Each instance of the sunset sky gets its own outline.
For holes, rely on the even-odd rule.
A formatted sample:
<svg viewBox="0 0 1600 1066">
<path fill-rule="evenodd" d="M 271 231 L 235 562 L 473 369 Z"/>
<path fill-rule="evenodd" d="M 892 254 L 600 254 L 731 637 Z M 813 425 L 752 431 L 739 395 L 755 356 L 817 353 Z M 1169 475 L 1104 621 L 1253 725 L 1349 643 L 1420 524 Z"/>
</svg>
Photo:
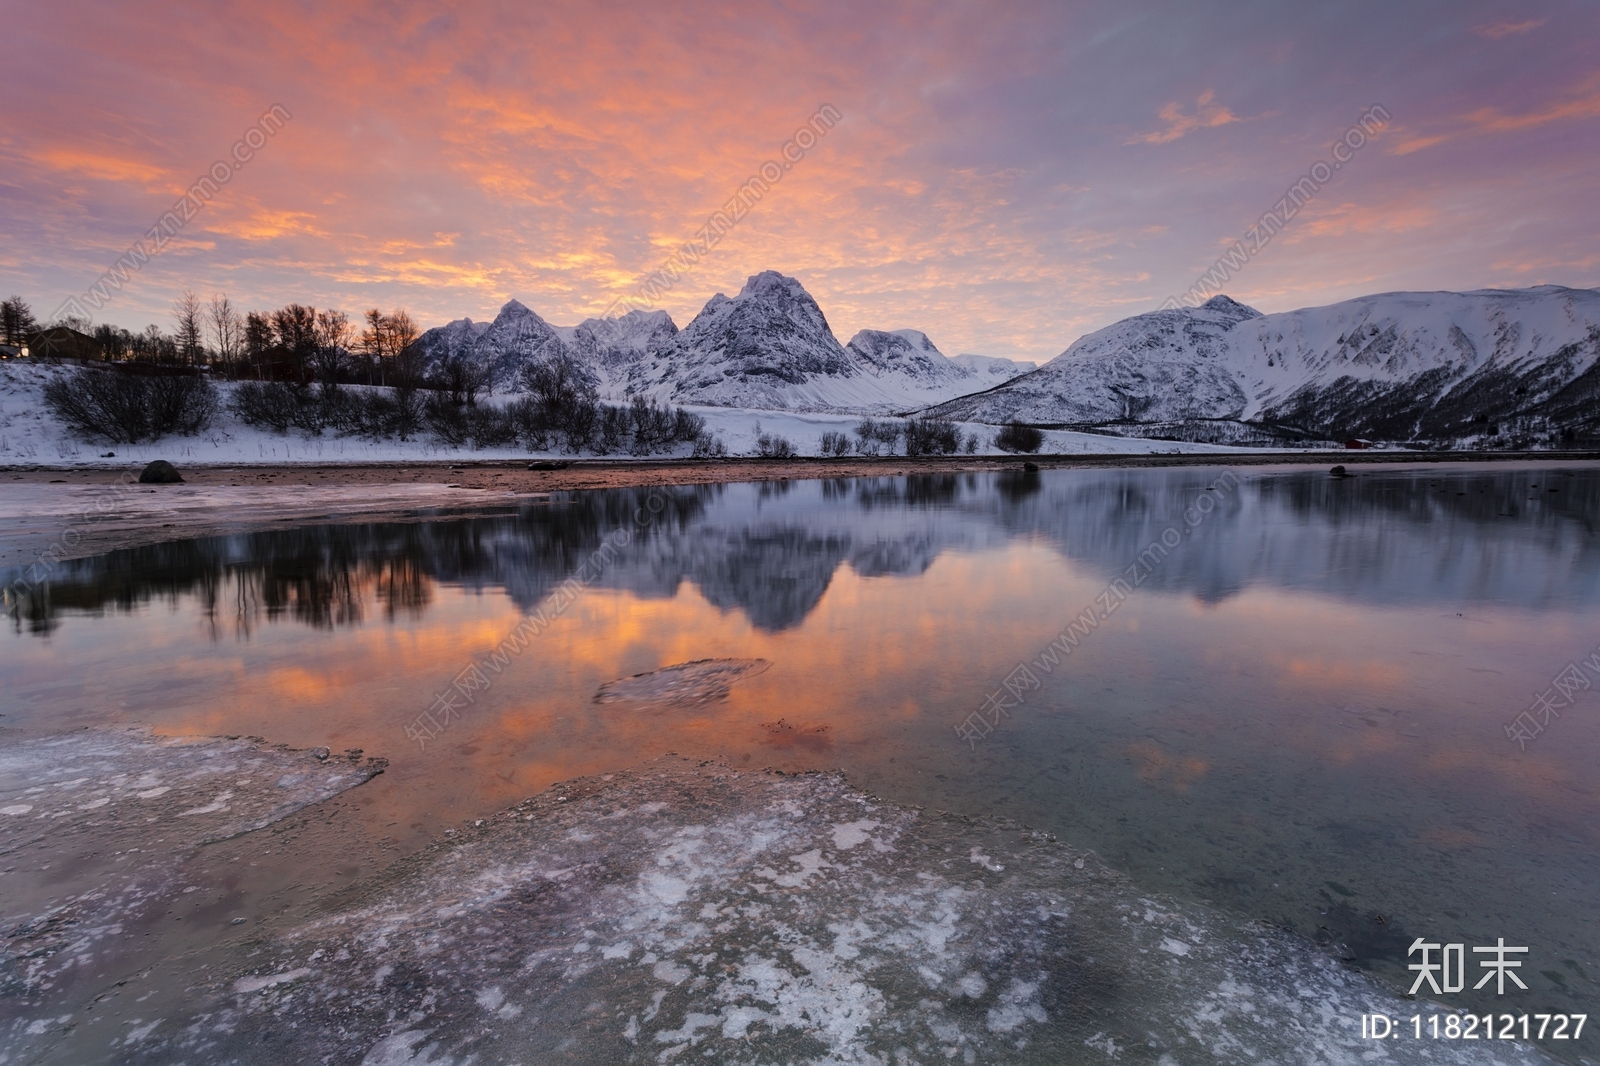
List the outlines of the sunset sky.
<svg viewBox="0 0 1600 1066">
<path fill-rule="evenodd" d="M 407 307 L 424 327 L 462 316 L 484 319 L 514 296 L 555 324 L 573 324 L 629 294 L 827 103 L 844 116 L 659 303 L 682 327 L 714 292 L 735 293 L 749 274 L 773 268 L 802 280 L 842 341 L 861 328 L 922 328 L 942 350 L 1048 360 L 1080 335 L 1184 292 L 1374 105 L 1393 117 L 1224 289 L 1264 312 L 1320 304 L 1381 290 L 1600 284 L 1600 7 L 1593 3 L 1244 4 L 566 3 L 88 3 L 6 4 L 5 106 L 0 109 L 0 289 L 26 297 L 40 318 L 88 287 L 218 161 L 230 179 L 94 317 L 132 328 L 170 323 L 171 300 L 184 289 L 228 293 L 239 306 Z M 293 116 L 234 172 L 232 146 L 275 104 Z"/>
</svg>

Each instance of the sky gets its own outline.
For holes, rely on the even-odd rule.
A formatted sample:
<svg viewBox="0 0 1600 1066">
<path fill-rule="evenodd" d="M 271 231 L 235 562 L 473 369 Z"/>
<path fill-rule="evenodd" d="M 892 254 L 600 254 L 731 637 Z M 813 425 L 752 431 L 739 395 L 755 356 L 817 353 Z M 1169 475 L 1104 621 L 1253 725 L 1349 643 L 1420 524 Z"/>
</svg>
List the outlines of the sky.
<svg viewBox="0 0 1600 1066">
<path fill-rule="evenodd" d="M 25 297 L 42 320 L 72 297 L 99 322 L 171 328 L 171 303 L 185 288 L 263 310 L 293 301 L 348 310 L 405 307 L 425 327 L 466 316 L 483 321 L 515 297 L 556 325 L 572 325 L 631 296 L 686 324 L 715 292 L 736 293 L 749 275 L 770 268 L 800 279 L 844 342 L 860 328 L 925 330 L 941 350 L 1048 360 L 1082 334 L 1180 297 L 1241 241 L 1222 291 L 1267 313 L 1393 290 L 1599 285 L 1600 4 L 1568 3 L 1093 3 L 535 2 L 51 2 L 5 2 L 6 96 L 0 117 L 0 291 Z M 643 280 L 699 234 L 765 163 L 779 177 L 670 286 L 641 300 Z M 1268 234 L 1258 223 L 1309 173 L 1311 198 Z M 120 258 L 127 281 L 83 299 Z M 176 207 L 208 172 L 219 179 Z"/>
</svg>

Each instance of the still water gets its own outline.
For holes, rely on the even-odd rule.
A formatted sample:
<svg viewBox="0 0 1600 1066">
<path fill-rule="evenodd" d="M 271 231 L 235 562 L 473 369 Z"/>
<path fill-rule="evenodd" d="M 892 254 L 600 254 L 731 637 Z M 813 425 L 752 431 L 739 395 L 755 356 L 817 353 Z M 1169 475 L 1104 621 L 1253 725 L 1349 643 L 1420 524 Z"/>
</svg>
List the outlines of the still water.
<svg viewBox="0 0 1600 1066">
<path fill-rule="evenodd" d="M 1525 945 L 1524 992 L 1462 991 L 1452 1004 L 1481 1011 L 1600 1012 L 1600 654 L 1600 468 L 1572 464 L 1448 465 L 1327 474 L 1326 469 L 1184 468 L 781 482 L 514 497 L 478 514 L 174 542 L 75 562 L 12 616 L 0 662 L 7 734 L 31 737 L 111 724 L 142 724 L 169 735 L 256 735 L 288 746 L 359 750 L 389 759 L 388 771 L 354 792 L 335 838 L 301 837 L 292 857 L 236 888 L 231 905 L 250 916 L 352 884 L 446 832 L 567 779 L 621 769 L 670 751 L 752 767 L 844 769 L 851 783 L 899 804 L 1013 818 L 1094 853 L 1141 886 L 1285 928 L 1403 993 L 1412 941 L 1490 945 Z M 755 661 L 717 698 L 656 704 L 597 699 L 603 685 L 699 659 Z M 480 666 L 531 611 L 545 621 L 497 671 Z M 436 700 L 457 682 L 470 695 L 441 726 Z"/>
</svg>

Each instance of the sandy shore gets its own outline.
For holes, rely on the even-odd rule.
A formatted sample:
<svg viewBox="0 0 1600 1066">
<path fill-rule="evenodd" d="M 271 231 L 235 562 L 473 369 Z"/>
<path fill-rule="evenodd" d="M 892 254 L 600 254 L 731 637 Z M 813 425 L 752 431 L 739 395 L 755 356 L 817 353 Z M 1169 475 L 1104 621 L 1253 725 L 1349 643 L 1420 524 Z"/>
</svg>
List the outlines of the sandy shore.
<svg viewBox="0 0 1600 1066">
<path fill-rule="evenodd" d="M 31 566 L 43 558 L 66 560 L 162 541 L 293 526 L 315 521 L 378 521 L 422 512 L 496 506 L 508 497 L 571 490 L 825 478 L 885 477 L 1014 470 L 1031 461 L 1042 470 L 1187 466 L 1237 467 L 1455 463 L 1600 461 L 1600 453 L 1441 453 L 1398 451 L 1300 451 L 1179 455 L 875 457 L 816 459 L 627 460 L 402 462 L 377 464 L 203 465 L 182 467 L 183 486 L 136 485 L 137 469 L 95 469 L 30 466 L 0 467 L 0 569 Z"/>
</svg>

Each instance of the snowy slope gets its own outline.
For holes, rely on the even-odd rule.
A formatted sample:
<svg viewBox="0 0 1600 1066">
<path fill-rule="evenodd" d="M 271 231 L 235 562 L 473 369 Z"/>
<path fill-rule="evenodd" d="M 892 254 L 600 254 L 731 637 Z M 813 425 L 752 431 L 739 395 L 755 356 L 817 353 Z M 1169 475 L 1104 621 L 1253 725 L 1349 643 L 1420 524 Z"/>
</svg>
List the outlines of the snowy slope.
<svg viewBox="0 0 1600 1066">
<path fill-rule="evenodd" d="M 1248 400 L 1234 378 L 1224 338 L 1233 327 L 1260 314 L 1219 295 L 1200 308 L 1158 311 L 1128 319 L 1079 339 L 1066 352 L 1039 369 L 982 394 L 958 399 L 939 408 L 939 412 L 999 423 L 1012 419 L 1037 423 L 1095 423 L 1121 420 L 1164 421 L 1195 417 L 1237 418 Z"/>
<path fill-rule="evenodd" d="M 598 370 L 602 381 L 602 391 L 613 392 L 625 383 L 632 369 L 649 357 L 671 348 L 679 331 L 667 312 L 634 310 L 621 317 L 608 319 L 590 318 L 574 328 L 568 344 L 575 357 Z"/>
<path fill-rule="evenodd" d="M 846 347 L 865 372 L 876 378 L 887 387 L 912 395 L 926 396 L 925 404 L 960 395 L 981 387 L 981 378 L 975 370 L 957 364 L 941 353 L 923 332 L 908 329 L 889 332 L 873 330 L 859 330 Z"/>
<path fill-rule="evenodd" d="M 166 459 L 181 467 L 194 464 L 353 464 L 404 461 L 508 460 L 571 456 L 554 450 L 531 452 L 517 445 L 482 449 L 445 444 L 426 434 L 408 441 L 292 431 L 282 434 L 240 422 L 227 408 L 236 384 L 218 383 L 223 405 L 211 426 L 195 437 L 170 436 L 160 441 L 130 445 L 75 438 L 49 412 L 41 396 L 46 383 L 81 371 L 24 360 L 0 361 L 0 466 L 94 467 L 135 470 L 153 459 Z M 839 412 L 745 410 L 720 406 L 697 406 L 688 408 L 705 419 L 710 436 L 723 442 L 730 456 L 756 455 L 761 434 L 784 437 L 802 457 L 821 455 L 821 435 L 827 431 L 851 435 L 861 416 Z M 1236 449 L 1162 440 L 1149 440 L 1070 431 L 1047 431 L 1042 454 L 1169 454 L 1222 453 Z M 977 435 L 980 455 L 998 455 L 992 426 L 959 425 L 962 436 Z M 683 443 L 672 455 L 686 458 L 692 446 Z M 498 395 L 479 403 L 504 403 Z"/>
<path fill-rule="evenodd" d="M 1593 424 L 1600 385 L 1600 291 L 1544 286 L 1533 289 L 1381 294 L 1321 307 L 1264 316 L 1221 295 L 1199 308 L 1166 310 L 1135 316 L 1084 337 L 1042 368 L 990 390 L 941 405 L 938 412 L 960 419 L 993 423 L 1014 419 L 1047 425 L 1228 419 L 1291 427 L 1325 437 L 1357 435 L 1388 439 L 1472 436 L 1504 423 L 1533 435 Z"/>
</svg>

